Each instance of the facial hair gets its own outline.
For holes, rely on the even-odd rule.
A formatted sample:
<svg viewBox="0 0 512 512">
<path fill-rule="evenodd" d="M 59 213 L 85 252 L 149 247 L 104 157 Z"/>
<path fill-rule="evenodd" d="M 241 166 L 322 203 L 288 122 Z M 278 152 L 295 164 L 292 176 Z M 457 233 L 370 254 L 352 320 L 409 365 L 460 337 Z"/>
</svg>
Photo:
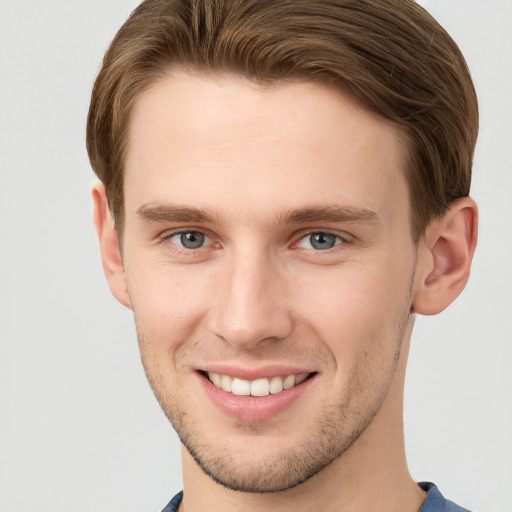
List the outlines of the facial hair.
<svg viewBox="0 0 512 512">
<path fill-rule="evenodd" d="M 189 415 L 178 392 L 173 394 L 166 393 L 162 378 L 150 371 L 149 358 L 144 347 L 148 347 L 148 341 L 142 333 L 138 332 L 143 365 L 149 382 L 162 409 L 176 431 L 182 443 L 204 473 L 221 485 L 231 490 L 252 493 L 268 493 L 286 491 L 306 481 L 324 469 L 350 449 L 371 423 L 387 396 L 395 375 L 405 339 L 412 328 L 413 318 L 411 310 L 414 275 L 410 282 L 408 294 L 396 316 L 394 336 L 393 357 L 388 359 L 384 378 L 377 392 L 368 389 L 369 370 L 363 361 L 349 383 L 350 392 L 344 402 L 330 405 L 323 410 L 321 416 L 307 432 L 302 443 L 293 449 L 277 450 L 267 459 L 256 461 L 250 457 L 250 446 L 243 455 L 229 450 L 229 439 L 220 439 L 215 443 L 208 443 L 202 436 Z M 254 440 L 253 450 L 258 450 L 259 426 L 254 424 L 239 424 L 239 429 L 252 433 Z"/>
</svg>

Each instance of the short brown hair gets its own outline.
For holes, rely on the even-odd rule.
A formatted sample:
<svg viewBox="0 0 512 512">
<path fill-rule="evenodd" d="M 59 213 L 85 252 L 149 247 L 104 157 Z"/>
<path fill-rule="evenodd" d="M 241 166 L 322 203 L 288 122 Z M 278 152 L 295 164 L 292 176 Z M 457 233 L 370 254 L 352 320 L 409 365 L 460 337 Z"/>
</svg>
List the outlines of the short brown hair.
<svg viewBox="0 0 512 512">
<path fill-rule="evenodd" d="M 141 92 L 151 83 L 175 67 L 207 72 L 236 74 L 261 82 L 295 79 L 325 83 L 351 95 L 371 110 L 403 127 L 409 151 L 406 171 L 412 208 L 411 225 L 413 238 L 417 242 L 432 219 L 444 215 L 452 200 L 469 195 L 473 155 L 478 129 L 478 111 L 476 95 L 464 57 L 451 37 L 426 11 L 411 0 L 145 0 L 131 15 L 116 35 L 107 52 L 93 89 L 87 125 L 87 148 L 92 167 L 104 185 L 118 231 L 122 229 L 124 214 L 123 189 L 123 168 L 130 110 Z"/>
</svg>

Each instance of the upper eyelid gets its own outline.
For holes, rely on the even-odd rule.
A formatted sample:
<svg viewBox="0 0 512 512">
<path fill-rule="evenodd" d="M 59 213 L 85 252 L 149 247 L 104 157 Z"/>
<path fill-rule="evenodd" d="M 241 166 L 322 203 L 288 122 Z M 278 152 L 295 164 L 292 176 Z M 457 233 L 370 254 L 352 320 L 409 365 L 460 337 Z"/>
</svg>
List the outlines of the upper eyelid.
<svg viewBox="0 0 512 512">
<path fill-rule="evenodd" d="M 168 229 L 158 234 L 157 237 L 159 239 L 168 239 L 174 236 L 179 234 L 190 233 L 200 233 L 204 235 L 209 238 L 212 238 L 208 231 L 200 228 L 190 227 L 192 228 L 186 227 L 188 228 L 182 228 Z"/>
<path fill-rule="evenodd" d="M 306 237 L 310 236 L 314 234 L 320 234 L 320 233 L 329 235 L 334 236 L 342 240 L 347 242 L 351 241 L 356 237 L 346 232 L 341 232 L 334 229 L 308 229 L 306 230 L 301 230 L 296 236 L 296 240 L 301 240 Z"/>
<path fill-rule="evenodd" d="M 307 232 L 303 235 L 300 236 L 301 239 L 312 235 L 318 234 L 322 234 L 336 237 L 344 240 L 345 236 L 342 234 L 326 230 L 313 230 Z M 348 235 L 346 236 L 348 239 Z"/>
<path fill-rule="evenodd" d="M 338 234 L 326 231 L 312 231 L 298 238 L 297 242 L 294 243 L 294 245 L 298 245 L 306 239 L 307 239 L 313 235 L 318 234 L 322 234 L 332 236 L 339 240 L 333 247 L 329 249 L 322 250 L 319 252 L 327 252 L 328 250 L 332 250 L 336 247 L 350 242 L 350 240 Z M 318 250 L 313 248 L 316 252 Z M 312 250 L 307 248 L 303 249 Z"/>
<path fill-rule="evenodd" d="M 168 230 L 158 235 L 157 240 L 159 245 L 166 249 L 166 250 L 184 257 L 196 258 L 205 254 L 204 251 L 212 249 L 217 245 L 212 237 L 210 236 L 202 230 L 196 229 L 176 229 L 174 230 Z M 186 233 L 200 233 L 204 235 L 208 242 L 203 245 L 196 248 L 192 248 L 186 247 L 180 243 L 171 241 L 172 237 Z"/>
<path fill-rule="evenodd" d="M 199 229 L 182 229 L 169 230 L 165 231 L 157 236 L 157 240 L 161 243 L 172 240 L 170 239 L 175 236 L 187 233 L 199 233 L 204 235 L 206 239 L 211 242 L 206 245 L 202 246 L 196 249 L 192 249 L 182 246 L 178 244 L 173 244 L 179 246 L 180 250 L 187 251 L 196 251 L 203 248 L 208 247 L 215 244 L 213 238 L 207 233 L 203 230 Z"/>
<path fill-rule="evenodd" d="M 293 246 L 305 238 L 314 234 L 322 233 L 334 236 L 345 242 L 350 242 L 354 240 L 354 236 L 345 232 L 340 232 L 334 229 L 303 229 L 298 232 L 296 232 L 290 236 L 291 243 Z M 175 236 L 180 234 L 196 232 L 205 235 L 213 244 L 217 238 L 220 242 L 220 237 L 214 235 L 204 228 L 188 227 L 182 228 L 169 229 L 157 235 L 157 239 L 160 241 L 168 240 Z"/>
</svg>

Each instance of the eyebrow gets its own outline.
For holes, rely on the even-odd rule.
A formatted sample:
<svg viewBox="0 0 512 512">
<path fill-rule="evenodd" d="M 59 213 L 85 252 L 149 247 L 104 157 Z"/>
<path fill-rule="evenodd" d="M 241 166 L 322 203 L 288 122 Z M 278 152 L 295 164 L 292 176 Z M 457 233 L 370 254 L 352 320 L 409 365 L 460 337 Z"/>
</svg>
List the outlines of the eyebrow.
<svg viewBox="0 0 512 512">
<path fill-rule="evenodd" d="M 146 222 L 185 222 L 208 223 L 213 223 L 216 217 L 201 209 L 191 207 L 175 205 L 153 205 L 145 204 L 138 208 L 136 213 L 139 218 Z"/>
<path fill-rule="evenodd" d="M 344 222 L 377 224 L 380 220 L 378 215 L 373 211 L 363 208 L 349 206 L 327 205 L 319 205 L 289 210 L 277 216 L 276 224 L 301 224 L 315 222 Z M 217 216 L 202 209 L 180 205 L 164 204 L 145 204 L 137 209 L 137 215 L 143 222 L 179 222 L 212 223 L 218 220 Z"/>
<path fill-rule="evenodd" d="M 295 223 L 324 222 L 348 222 L 377 224 L 381 220 L 376 212 L 363 208 L 349 206 L 327 205 L 321 205 L 291 210 L 280 216 L 278 220 L 282 222 L 291 224 Z"/>
</svg>

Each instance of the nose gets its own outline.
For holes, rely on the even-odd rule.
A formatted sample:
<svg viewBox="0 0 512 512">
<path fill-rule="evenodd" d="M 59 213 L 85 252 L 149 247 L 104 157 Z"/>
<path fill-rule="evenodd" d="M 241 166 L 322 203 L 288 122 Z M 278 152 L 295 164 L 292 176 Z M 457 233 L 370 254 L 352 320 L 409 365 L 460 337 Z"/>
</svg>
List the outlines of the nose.
<svg viewBox="0 0 512 512">
<path fill-rule="evenodd" d="M 219 275 L 216 305 L 210 312 L 211 329 L 214 335 L 237 348 L 248 350 L 264 342 L 280 340 L 289 336 L 293 329 L 293 319 L 288 306 L 286 281 L 277 263 L 271 257 L 259 254 L 257 255 L 239 254 L 225 260 L 223 271 Z"/>
</svg>

